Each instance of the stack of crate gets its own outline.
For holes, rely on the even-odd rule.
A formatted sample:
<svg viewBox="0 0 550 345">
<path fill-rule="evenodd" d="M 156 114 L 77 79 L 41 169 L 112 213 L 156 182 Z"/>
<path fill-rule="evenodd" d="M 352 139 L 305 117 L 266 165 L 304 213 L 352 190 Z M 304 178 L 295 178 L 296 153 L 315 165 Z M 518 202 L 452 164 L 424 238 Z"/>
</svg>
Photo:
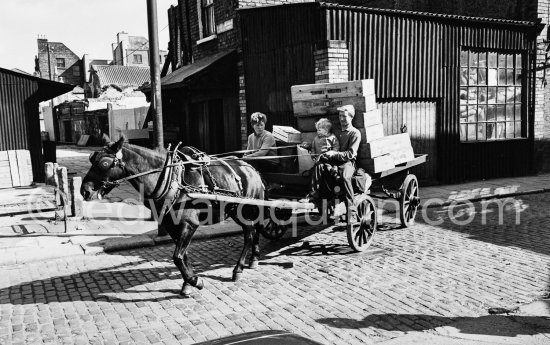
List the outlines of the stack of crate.
<svg viewBox="0 0 550 345">
<path fill-rule="evenodd" d="M 32 168 L 32 164 L 29 150 L 11 150 L 9 151 L 0 151 L 0 188 L 7 188 L 25 186 L 31 185 L 33 181 Z"/>
<path fill-rule="evenodd" d="M 381 111 L 376 108 L 376 101 L 374 81 L 373 79 L 344 82 L 311 84 L 291 86 L 291 90 L 294 114 L 297 118 L 298 129 L 302 132 L 301 136 L 302 142 L 311 142 L 316 135 L 315 122 L 324 117 L 329 119 L 333 124 L 333 131 L 337 136 L 341 130 L 337 110 L 341 106 L 351 104 L 355 109 L 355 116 L 352 122 L 353 126 L 361 131 L 361 142 L 358 154 L 357 165 L 369 172 L 375 173 L 390 169 L 397 165 L 413 159 L 414 155 L 408 134 L 401 134 L 389 136 L 384 136 Z"/>
</svg>

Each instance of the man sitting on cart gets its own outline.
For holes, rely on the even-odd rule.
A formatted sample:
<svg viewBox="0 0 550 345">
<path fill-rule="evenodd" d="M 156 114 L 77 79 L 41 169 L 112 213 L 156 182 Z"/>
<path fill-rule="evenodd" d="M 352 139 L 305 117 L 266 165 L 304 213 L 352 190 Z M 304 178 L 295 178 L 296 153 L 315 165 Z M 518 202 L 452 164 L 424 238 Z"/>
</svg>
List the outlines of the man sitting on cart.
<svg viewBox="0 0 550 345">
<path fill-rule="evenodd" d="M 361 139 L 361 134 L 359 130 L 353 127 L 352 122 L 355 115 L 355 110 L 353 105 L 345 105 L 338 108 L 341 131 L 339 138 L 340 147 L 338 151 L 331 150 L 324 153 L 319 157 L 319 161 L 329 163 L 338 169 L 340 178 L 336 180 L 327 174 L 322 164 L 317 164 L 314 168 L 312 175 L 311 191 L 307 198 L 318 205 L 323 198 L 331 198 L 338 189 L 342 190 L 346 206 L 351 215 L 356 215 L 356 206 L 354 203 L 354 193 L 352 185 L 352 177 L 355 171 L 355 163 Z"/>
<path fill-rule="evenodd" d="M 273 148 L 276 144 L 274 137 L 269 131 L 265 130 L 265 125 L 267 121 L 267 117 L 264 113 L 256 112 L 251 115 L 250 122 L 255 132 L 248 136 L 247 150 L 252 151 L 245 154 L 243 158 L 260 172 L 275 172 L 277 168 L 278 162 L 277 158 L 269 159 L 268 156 L 276 156 L 276 152 Z"/>
</svg>

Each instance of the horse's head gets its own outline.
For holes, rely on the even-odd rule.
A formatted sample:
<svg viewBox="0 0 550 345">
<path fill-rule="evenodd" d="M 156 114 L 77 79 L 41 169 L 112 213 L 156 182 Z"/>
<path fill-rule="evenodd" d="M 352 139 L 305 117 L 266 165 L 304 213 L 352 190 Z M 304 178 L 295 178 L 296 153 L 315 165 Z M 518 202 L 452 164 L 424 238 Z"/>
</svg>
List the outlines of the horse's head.
<svg viewBox="0 0 550 345">
<path fill-rule="evenodd" d="M 89 159 L 92 166 L 82 181 L 81 194 L 85 200 L 100 199 L 111 191 L 116 185 L 110 182 L 128 176 L 122 157 L 122 148 L 125 138 L 121 137 L 117 142 L 111 142 L 105 134 L 103 138 L 105 145 L 102 150 L 91 153 Z"/>
</svg>

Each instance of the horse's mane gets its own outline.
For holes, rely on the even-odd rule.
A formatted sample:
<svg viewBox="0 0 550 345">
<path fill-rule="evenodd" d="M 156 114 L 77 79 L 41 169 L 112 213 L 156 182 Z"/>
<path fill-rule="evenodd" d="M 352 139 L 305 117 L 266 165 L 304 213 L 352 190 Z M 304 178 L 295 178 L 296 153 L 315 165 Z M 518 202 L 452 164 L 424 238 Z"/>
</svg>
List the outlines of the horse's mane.
<svg viewBox="0 0 550 345">
<path fill-rule="evenodd" d="M 139 165 L 157 165 L 160 160 L 161 163 L 164 163 L 167 151 L 163 148 L 156 150 L 151 149 L 144 147 L 131 144 L 125 142 L 122 148 L 126 148 L 129 151 L 135 154 L 135 158 L 136 162 L 135 163 Z"/>
</svg>

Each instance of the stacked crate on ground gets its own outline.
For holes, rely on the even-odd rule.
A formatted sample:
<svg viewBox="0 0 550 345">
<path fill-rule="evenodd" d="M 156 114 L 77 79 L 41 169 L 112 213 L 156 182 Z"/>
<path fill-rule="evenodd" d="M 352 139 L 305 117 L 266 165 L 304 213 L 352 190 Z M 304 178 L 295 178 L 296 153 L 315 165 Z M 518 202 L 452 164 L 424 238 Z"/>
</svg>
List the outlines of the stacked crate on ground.
<svg viewBox="0 0 550 345">
<path fill-rule="evenodd" d="M 33 183 L 32 166 L 29 150 L 12 150 L 8 151 L 0 151 L 0 188 L 6 188 L 28 186 Z"/>
</svg>

